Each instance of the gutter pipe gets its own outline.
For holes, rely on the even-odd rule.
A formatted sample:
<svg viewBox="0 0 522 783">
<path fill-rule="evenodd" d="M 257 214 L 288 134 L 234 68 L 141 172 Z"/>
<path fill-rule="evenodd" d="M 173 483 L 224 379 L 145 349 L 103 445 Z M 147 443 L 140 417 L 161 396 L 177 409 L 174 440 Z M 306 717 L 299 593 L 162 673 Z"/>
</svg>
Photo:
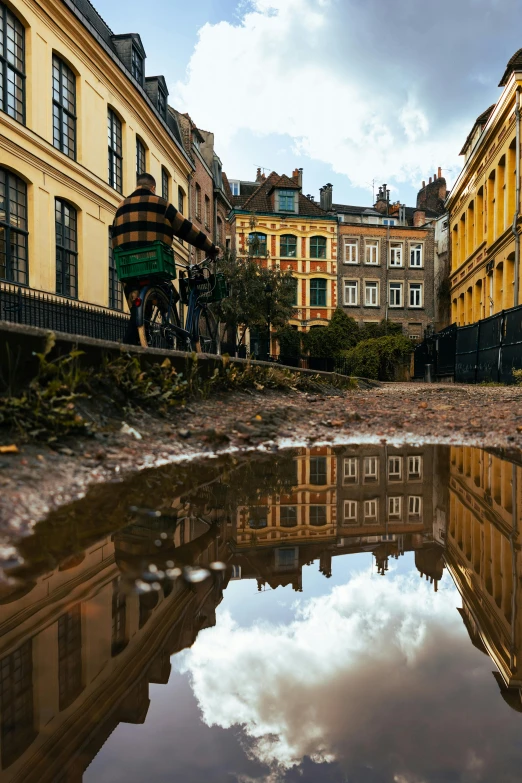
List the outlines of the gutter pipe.
<svg viewBox="0 0 522 783">
<path fill-rule="evenodd" d="M 520 97 L 520 87 L 516 87 L 516 104 L 515 108 L 516 128 L 516 188 L 515 211 L 512 227 L 512 231 L 515 239 L 515 259 L 514 282 L 514 298 L 513 305 L 518 307 L 519 301 L 520 273 L 520 235 L 517 229 L 517 223 L 520 213 L 520 202 L 521 186 L 520 179 L 521 131 L 520 124 L 521 120 Z"/>
</svg>

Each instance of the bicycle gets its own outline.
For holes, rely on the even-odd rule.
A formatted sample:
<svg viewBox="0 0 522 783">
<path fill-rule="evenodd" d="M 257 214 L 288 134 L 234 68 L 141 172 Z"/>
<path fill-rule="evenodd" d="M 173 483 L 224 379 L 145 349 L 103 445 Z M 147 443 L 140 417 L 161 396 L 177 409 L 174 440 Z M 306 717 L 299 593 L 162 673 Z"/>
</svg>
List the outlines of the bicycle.
<svg viewBox="0 0 522 783">
<path fill-rule="evenodd" d="M 138 294 L 130 305 L 135 311 L 130 313 L 135 320 L 141 346 L 166 349 L 215 354 L 219 353 L 219 325 L 208 304 L 223 299 L 229 294 L 223 273 L 212 272 L 211 267 L 215 262 L 208 258 L 198 264 L 186 265 L 175 263 L 173 249 L 160 242 L 156 242 L 152 245 L 133 251 L 113 251 L 119 278 L 131 287 L 135 283 Z M 185 329 L 181 324 L 181 320 L 177 305 L 179 301 L 187 306 Z M 180 295 L 174 287 L 172 281 L 176 276 L 176 266 L 184 270 L 180 275 Z"/>
</svg>

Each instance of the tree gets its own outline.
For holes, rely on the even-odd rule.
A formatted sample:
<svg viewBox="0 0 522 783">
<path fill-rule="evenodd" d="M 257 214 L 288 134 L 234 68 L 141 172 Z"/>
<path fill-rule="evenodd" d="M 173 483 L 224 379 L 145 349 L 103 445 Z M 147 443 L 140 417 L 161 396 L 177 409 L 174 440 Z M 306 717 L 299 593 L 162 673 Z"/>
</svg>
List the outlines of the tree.
<svg viewBox="0 0 522 783">
<path fill-rule="evenodd" d="M 232 334 L 237 345 L 241 344 L 248 328 L 266 329 L 269 321 L 273 327 L 281 329 L 286 325 L 294 310 L 295 288 L 295 280 L 290 273 L 284 273 L 277 267 L 268 269 L 261 267 L 258 260 L 250 256 L 243 258 L 237 258 L 232 254 L 226 254 L 219 264 L 219 270 L 224 273 L 229 286 L 230 295 L 216 305 L 216 316 L 226 327 L 229 339 Z"/>
<path fill-rule="evenodd" d="M 283 357 L 299 357 L 301 353 L 301 333 L 296 329 L 288 325 L 286 325 L 276 333 L 276 337 L 279 343 L 280 351 L 280 355 Z"/>
<path fill-rule="evenodd" d="M 309 332 L 303 335 L 303 345 L 313 358 L 335 358 L 343 351 L 355 346 L 359 338 L 360 329 L 355 320 L 347 315 L 341 308 L 337 308 L 334 313 L 328 325 L 324 327 L 312 327 Z"/>
</svg>

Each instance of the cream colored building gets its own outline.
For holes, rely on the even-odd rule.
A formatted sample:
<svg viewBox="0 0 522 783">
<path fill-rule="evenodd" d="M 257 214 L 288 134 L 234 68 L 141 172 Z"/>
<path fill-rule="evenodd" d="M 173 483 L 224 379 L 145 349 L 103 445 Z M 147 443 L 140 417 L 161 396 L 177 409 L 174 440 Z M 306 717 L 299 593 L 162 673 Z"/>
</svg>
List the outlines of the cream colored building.
<svg viewBox="0 0 522 783">
<path fill-rule="evenodd" d="M 163 76 L 146 76 L 146 55 L 138 34 L 114 35 L 87 0 L 16 0 L 6 3 L 0 0 L 0 18 L 3 23 L 3 39 L 0 31 L 0 65 L 8 72 L 0 93 L 0 284 L 12 283 L 111 308 L 121 309 L 121 292 L 112 265 L 108 231 L 121 198 L 134 190 L 137 170 L 147 170 L 157 178 L 158 191 L 185 210 L 189 179 L 193 166 L 183 148 L 176 120 L 167 109 L 168 91 Z M 180 260 L 187 259 L 187 249 L 177 242 Z"/>
</svg>

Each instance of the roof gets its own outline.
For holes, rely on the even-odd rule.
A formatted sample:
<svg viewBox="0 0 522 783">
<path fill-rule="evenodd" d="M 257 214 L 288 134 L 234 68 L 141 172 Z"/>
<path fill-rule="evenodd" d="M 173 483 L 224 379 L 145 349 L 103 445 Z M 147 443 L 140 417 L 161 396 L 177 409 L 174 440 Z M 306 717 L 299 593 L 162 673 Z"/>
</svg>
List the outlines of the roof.
<svg viewBox="0 0 522 783">
<path fill-rule="evenodd" d="M 495 109 L 496 104 L 492 104 L 490 107 L 479 115 L 475 121 L 469 134 L 468 135 L 461 151 L 459 154 L 461 155 L 465 154 L 465 152 L 474 134 L 476 128 L 485 126 L 494 109 Z"/>
<path fill-rule="evenodd" d="M 522 70 L 522 49 L 519 49 L 510 59 L 507 64 L 506 69 L 499 84 L 499 87 L 502 87 L 506 85 L 509 78 L 514 71 L 518 70 Z"/>
<path fill-rule="evenodd" d="M 112 40 L 113 32 L 89 0 L 70 0 L 70 1 L 94 28 L 103 40 L 116 55 L 116 50 Z"/>
<path fill-rule="evenodd" d="M 273 171 L 263 182 L 259 184 L 252 194 L 241 205 L 235 204 L 233 205 L 248 211 L 273 213 L 274 210 L 269 198 L 269 194 L 277 187 L 291 188 L 300 191 L 299 185 L 297 185 L 295 180 L 290 178 L 285 175 L 281 176 Z M 326 217 L 328 213 L 323 210 L 315 203 L 299 192 L 298 194 L 299 204 L 299 214 L 310 216 Z"/>
<path fill-rule="evenodd" d="M 376 210 L 372 207 L 358 206 L 352 205 L 332 204 L 332 211 L 341 214 L 351 214 L 355 215 L 370 214 L 380 215 L 381 213 Z"/>
</svg>

